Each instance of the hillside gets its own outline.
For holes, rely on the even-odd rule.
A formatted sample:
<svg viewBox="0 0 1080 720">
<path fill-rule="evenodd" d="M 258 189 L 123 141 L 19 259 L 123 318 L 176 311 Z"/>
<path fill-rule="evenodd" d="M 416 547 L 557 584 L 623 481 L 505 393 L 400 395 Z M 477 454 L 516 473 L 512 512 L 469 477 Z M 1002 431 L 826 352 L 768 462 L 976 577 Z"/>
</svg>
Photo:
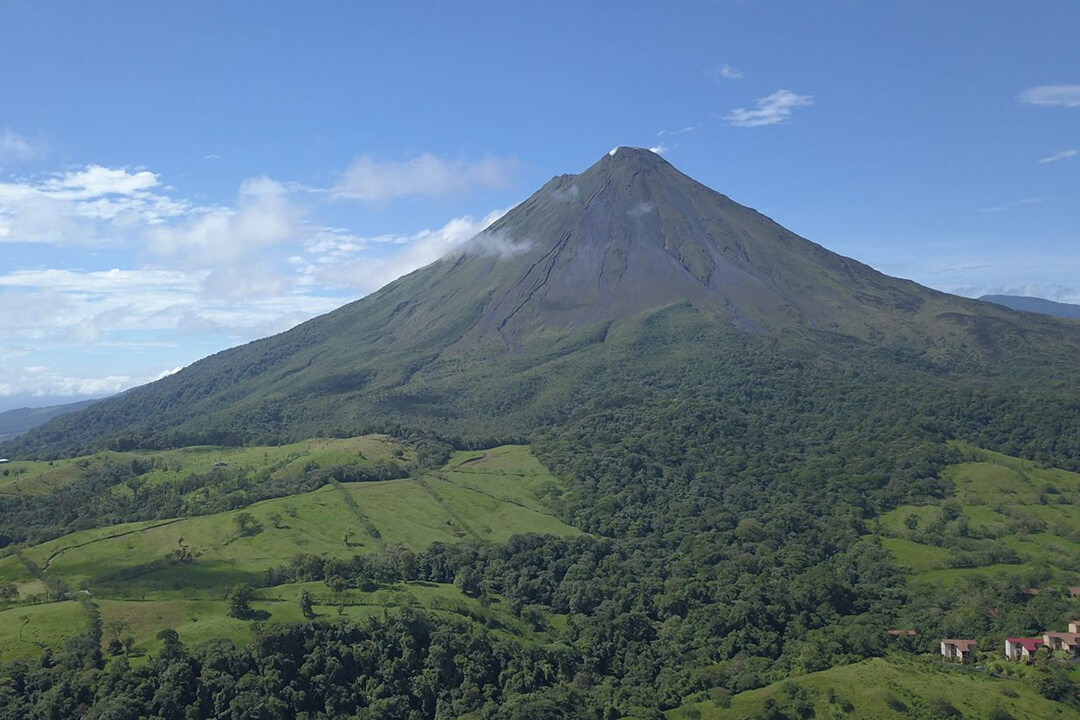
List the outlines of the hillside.
<svg viewBox="0 0 1080 720">
<path fill-rule="evenodd" d="M 675 376 L 690 358 L 715 356 L 716 346 L 735 349 L 731 366 L 715 367 L 711 375 L 739 372 L 743 357 L 760 358 L 765 366 L 787 357 L 805 357 L 824 367 L 861 362 L 888 374 L 921 372 L 920 384 L 955 375 L 968 380 L 987 373 L 1035 383 L 1065 383 L 1080 367 L 1080 327 L 1051 319 L 1020 315 L 995 305 L 959 298 L 887 276 L 808 241 L 684 175 L 652 151 L 620 147 L 581 174 L 556 177 L 468 244 L 466 249 L 393 282 L 372 295 L 281 334 L 211 356 L 174 375 L 54 421 L 1 448 L 8 455 L 71 455 L 100 449 L 288 441 L 319 435 L 346 435 L 386 429 L 393 423 L 428 428 L 477 443 L 508 442 L 565 417 L 585 401 L 636 385 L 643 394 L 683 380 Z"/>
<path fill-rule="evenodd" d="M 995 303 L 1015 310 L 1046 315 L 1055 317 L 1073 319 L 1080 319 L 1080 305 L 1057 302 L 1035 297 L 1002 295 L 984 295 L 979 298 L 980 301 Z"/>
<path fill-rule="evenodd" d="M 572 537 L 580 532 L 556 520 L 538 499 L 559 493 L 559 484 L 521 447 L 505 447 L 456 454 L 441 468 L 387 481 L 330 482 L 315 490 L 247 505 L 245 509 L 100 526 L 0 555 L 0 586 L 13 584 L 17 605 L 0 602 L 0 642 L 3 661 L 36 656 L 44 646 L 60 651 L 66 642 L 86 629 L 88 604 L 99 612 L 106 627 L 122 625 L 136 657 L 158 649 L 157 632 L 175 628 L 182 640 L 192 644 L 225 636 L 243 644 L 251 638 L 250 622 L 228 616 L 227 595 L 240 582 L 258 588 L 252 607 L 272 623 L 297 623 L 304 620 L 296 600 L 302 591 L 311 594 L 315 616 L 356 618 L 385 608 L 415 607 L 482 618 L 492 615 L 492 623 L 531 638 L 531 625 L 505 611 L 505 603 L 488 609 L 453 585 L 454 575 L 441 583 L 419 582 L 419 565 L 400 578 L 391 564 L 424 556 L 434 544 L 505 542 L 514 534 L 540 533 Z M 415 458 L 410 449 L 380 437 L 313 441 L 286 448 L 191 448 L 135 458 L 160 467 L 139 477 L 148 484 L 175 485 L 185 473 L 225 462 L 244 466 L 253 478 L 265 472 L 316 474 L 319 468 L 363 458 L 388 461 L 399 455 L 407 462 Z M 338 561 L 347 569 L 360 558 L 371 575 L 364 585 L 317 582 L 287 577 L 289 564 L 300 555 Z M 41 477 L 48 464 L 22 463 L 27 478 Z M 41 492 L 40 485 L 29 485 L 22 492 Z"/>
<path fill-rule="evenodd" d="M 995 720 L 1079 717 L 1080 713 L 1064 713 L 1061 705 L 1041 697 L 1027 684 L 1013 680 L 1003 680 L 930 661 L 894 656 L 868 660 L 860 663 L 811 674 L 736 695 L 719 703 L 708 701 L 690 704 L 668 713 L 670 720 L 722 720 L 760 717 L 764 718 L 841 717 L 857 720 L 875 720 L 887 718 L 933 719 L 947 717 L 991 718 Z"/>
</svg>

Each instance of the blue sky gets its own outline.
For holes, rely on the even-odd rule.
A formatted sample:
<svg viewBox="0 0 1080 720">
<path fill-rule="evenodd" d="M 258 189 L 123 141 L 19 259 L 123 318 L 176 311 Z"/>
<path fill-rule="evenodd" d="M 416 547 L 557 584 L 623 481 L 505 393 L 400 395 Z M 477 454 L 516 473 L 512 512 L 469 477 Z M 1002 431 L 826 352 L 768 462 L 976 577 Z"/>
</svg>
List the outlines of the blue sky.
<svg viewBox="0 0 1080 720">
<path fill-rule="evenodd" d="M 50 2 L 0 0 L 0 237 L 0 409 L 105 394 L 149 380 L 218 350 L 277 331 L 367 293 L 459 244 L 555 174 L 581 171 L 614 145 L 654 146 L 683 171 L 811 239 L 887 272 L 957 293 L 1012 292 L 1080 302 L 1080 63 L 1076 42 L 1080 5 L 1074 2 L 729 1 L 481 3 L 242 3 Z"/>
</svg>

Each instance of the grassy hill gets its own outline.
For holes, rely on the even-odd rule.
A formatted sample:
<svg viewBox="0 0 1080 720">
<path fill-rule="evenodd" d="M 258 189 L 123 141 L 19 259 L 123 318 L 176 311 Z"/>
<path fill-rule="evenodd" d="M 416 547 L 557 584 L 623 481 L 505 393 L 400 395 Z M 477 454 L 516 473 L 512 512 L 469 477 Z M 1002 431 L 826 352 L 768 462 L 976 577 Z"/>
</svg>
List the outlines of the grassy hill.
<svg viewBox="0 0 1080 720">
<path fill-rule="evenodd" d="M 1028 587 L 1039 587 L 1040 583 L 1062 587 L 1080 585 L 1080 475 L 957 443 L 966 461 L 949 466 L 943 475 L 955 489 L 949 499 L 918 505 L 902 505 L 881 516 L 879 524 L 884 546 L 892 552 L 900 565 L 912 569 L 914 583 L 953 587 L 972 578 L 1012 576 L 1026 580 Z"/>
<path fill-rule="evenodd" d="M 745 718 L 844 718 L 872 720 L 891 718 L 902 719 L 975 718 L 1048 720 L 1080 717 L 1080 713 L 1042 697 L 1027 683 L 996 678 L 969 669 L 947 666 L 934 659 L 914 658 L 896 655 L 800 676 L 730 697 L 729 708 L 710 700 L 687 704 L 666 714 L 670 720 L 733 720 Z"/>
<path fill-rule="evenodd" d="M 515 534 L 542 533 L 572 536 L 581 532 L 555 519 L 540 498 L 558 496 L 562 486 L 522 446 L 505 446 L 483 451 L 456 452 L 442 468 L 388 481 L 332 482 L 316 490 L 262 502 L 226 512 L 106 526 L 76 532 L 39 545 L 9 550 L 0 560 L 0 583 L 15 583 L 21 601 L 0 611 L 0 661 L 33 656 L 46 646 L 57 650 L 86 627 L 88 603 L 98 608 L 105 628 L 103 643 L 111 639 L 108 629 L 120 621 L 138 652 L 153 652 L 158 630 L 174 628 L 187 643 L 222 637 L 244 644 L 251 636 L 251 623 L 227 616 L 227 594 L 238 582 L 259 586 L 252 608 L 269 623 L 295 623 L 304 620 L 296 600 L 302 589 L 312 594 L 316 616 L 328 619 L 357 617 L 394 607 L 417 607 L 469 617 L 531 637 L 531 626 L 500 608 L 498 600 L 486 607 L 449 584 L 396 582 L 368 592 L 355 589 L 330 591 L 324 583 L 265 584 L 266 572 L 303 553 L 344 560 L 359 555 L 382 557 L 405 548 L 418 553 L 437 543 L 454 544 L 465 540 L 503 542 Z M 46 477 L 53 486 L 74 481 L 75 471 L 106 461 L 150 460 L 155 468 L 141 477 L 145 483 L 167 483 L 225 462 L 253 476 L 276 478 L 355 462 L 411 462 L 416 450 L 382 435 L 347 439 L 316 439 L 286 446 L 237 448 L 194 447 L 143 455 L 113 453 L 57 463 L 17 463 L 18 475 L 8 481 L 12 492 L 43 492 Z M 236 520 L 246 518 L 247 530 Z"/>
</svg>

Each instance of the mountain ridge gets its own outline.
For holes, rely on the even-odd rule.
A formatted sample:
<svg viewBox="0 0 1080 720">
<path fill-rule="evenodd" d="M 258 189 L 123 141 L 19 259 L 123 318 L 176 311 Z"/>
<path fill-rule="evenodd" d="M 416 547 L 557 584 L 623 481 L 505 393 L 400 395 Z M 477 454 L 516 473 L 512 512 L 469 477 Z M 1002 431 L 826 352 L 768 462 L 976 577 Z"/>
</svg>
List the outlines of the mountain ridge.
<svg viewBox="0 0 1080 720">
<path fill-rule="evenodd" d="M 1080 305 L 1068 303 L 1062 303 L 1031 296 L 997 295 L 982 295 L 978 300 L 1004 306 L 1014 310 L 1070 319 L 1080 319 Z"/>
</svg>

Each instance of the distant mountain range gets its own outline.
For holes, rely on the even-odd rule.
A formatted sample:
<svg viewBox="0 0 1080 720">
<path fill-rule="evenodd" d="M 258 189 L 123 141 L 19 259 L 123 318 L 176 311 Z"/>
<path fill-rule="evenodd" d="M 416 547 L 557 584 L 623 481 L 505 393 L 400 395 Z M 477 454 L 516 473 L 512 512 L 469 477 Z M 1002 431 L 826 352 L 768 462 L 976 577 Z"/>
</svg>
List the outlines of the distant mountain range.
<svg viewBox="0 0 1080 720">
<path fill-rule="evenodd" d="M 24 408 L 14 409 L 0 413 L 0 441 L 13 439 L 26 432 L 64 414 L 75 412 L 87 408 L 97 400 L 86 400 L 78 402 L 38 408 Z"/>
<path fill-rule="evenodd" d="M 1035 355 L 1054 373 L 1080 368 L 1080 332 L 1053 319 L 1021 318 L 1005 308 L 944 293 L 886 275 L 796 235 L 765 216 L 689 178 L 653 151 L 622 147 L 607 154 L 581 174 L 556 176 L 459 251 L 393 282 L 373 294 L 281 334 L 213 355 L 171 376 L 56 419 L 20 439 L 13 451 L 70 453 L 103 447 L 159 447 L 206 443 L 274 442 L 322 434 L 340 435 L 383 428 L 394 423 L 476 440 L 515 440 L 570 415 L 589 400 L 638 385 L 645 394 L 680 381 L 687 370 L 718 362 L 718 349 L 747 348 L 730 362 L 758 350 L 831 366 L 860 358 L 884 373 L 883 359 L 938 376 L 1015 367 L 1025 376 Z M 719 367 L 696 380 L 709 386 L 733 371 Z"/>
<path fill-rule="evenodd" d="M 1056 317 L 1072 319 L 1080 319 L 1080 305 L 1056 302 L 1041 298 L 1024 296 L 1000 295 L 983 295 L 979 300 L 1005 306 L 1015 310 L 1041 314 Z"/>
</svg>

